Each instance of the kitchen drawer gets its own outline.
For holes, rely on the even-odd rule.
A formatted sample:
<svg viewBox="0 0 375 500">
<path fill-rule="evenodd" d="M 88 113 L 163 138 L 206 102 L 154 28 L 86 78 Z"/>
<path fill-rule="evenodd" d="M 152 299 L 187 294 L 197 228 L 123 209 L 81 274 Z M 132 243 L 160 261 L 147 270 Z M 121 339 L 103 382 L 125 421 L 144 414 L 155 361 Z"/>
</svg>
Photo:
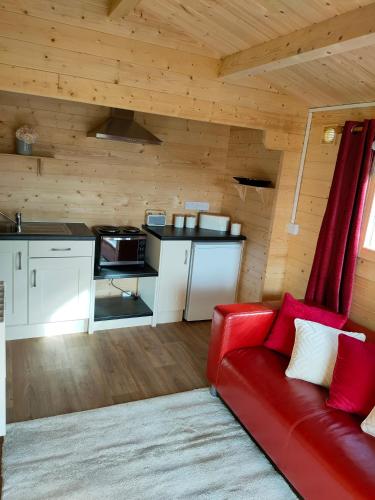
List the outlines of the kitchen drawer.
<svg viewBox="0 0 375 500">
<path fill-rule="evenodd" d="M 93 241 L 60 240 L 47 240 L 43 241 L 29 241 L 29 257 L 33 258 L 38 257 L 77 257 L 92 256 L 93 248 Z"/>
</svg>

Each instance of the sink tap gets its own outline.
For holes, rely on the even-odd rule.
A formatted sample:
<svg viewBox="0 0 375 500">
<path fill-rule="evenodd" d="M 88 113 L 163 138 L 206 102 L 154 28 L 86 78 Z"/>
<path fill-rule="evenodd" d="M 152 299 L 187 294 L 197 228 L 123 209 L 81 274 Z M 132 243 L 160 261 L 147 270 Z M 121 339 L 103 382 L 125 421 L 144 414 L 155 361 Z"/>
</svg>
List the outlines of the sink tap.
<svg viewBox="0 0 375 500">
<path fill-rule="evenodd" d="M 17 212 L 15 216 L 15 220 L 14 220 L 6 214 L 0 211 L 0 215 L 1 215 L 16 225 L 16 232 L 19 233 L 21 232 L 22 219 L 22 215 L 21 212 Z"/>
<path fill-rule="evenodd" d="M 16 228 L 17 232 L 20 233 L 21 231 L 22 220 L 22 216 L 21 212 L 16 212 L 15 216 Z"/>
</svg>

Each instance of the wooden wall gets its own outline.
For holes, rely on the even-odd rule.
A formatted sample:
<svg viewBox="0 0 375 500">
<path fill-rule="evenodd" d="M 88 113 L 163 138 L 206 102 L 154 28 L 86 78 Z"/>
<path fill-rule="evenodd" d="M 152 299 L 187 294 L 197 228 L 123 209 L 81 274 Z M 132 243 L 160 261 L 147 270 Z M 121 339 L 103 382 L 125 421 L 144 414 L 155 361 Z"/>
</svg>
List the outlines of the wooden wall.
<svg viewBox="0 0 375 500">
<path fill-rule="evenodd" d="M 103 121 L 108 115 L 108 108 L 16 93 L 0 92 L 0 153 L 13 152 L 15 147 L 15 129 L 25 123 L 33 125 L 39 133 L 38 143 L 34 147 L 34 153 L 52 157 L 42 161 L 40 173 L 35 159 L 0 155 L 0 170 L 2 181 L 0 189 L 0 206 L 11 213 L 21 209 L 25 220 L 83 221 L 90 226 L 103 223 L 142 225 L 146 208 L 167 209 L 169 224 L 173 213 L 184 212 L 184 201 L 209 201 L 211 211 L 225 212 L 242 224 L 244 234 L 248 237 L 240 289 L 240 297 L 242 301 L 260 300 L 271 237 L 271 220 L 275 190 L 257 191 L 250 188 L 243 192 L 235 184 L 232 177 L 238 175 L 268 178 L 276 184 L 281 153 L 266 148 L 263 144 L 264 134 L 260 131 L 140 113 L 136 113 L 136 119 L 164 141 L 161 146 L 145 146 L 86 138 L 86 132 Z M 278 138 L 275 142 L 282 147 L 290 147 Z M 101 284 L 100 289 L 108 288 L 104 293 L 116 292 Z M 245 192 L 246 198 L 240 199 Z"/>
<path fill-rule="evenodd" d="M 230 127 L 154 115 L 136 114 L 136 119 L 164 141 L 162 146 L 133 144 L 87 138 L 86 132 L 103 121 L 108 115 L 108 108 L 25 95 L 0 92 L 0 152 L 14 152 L 15 129 L 25 122 L 36 127 L 40 139 L 34 148 L 34 154 L 50 155 L 56 157 L 42 161 L 41 175 L 37 175 L 37 160 L 18 157 L 0 157 L 1 185 L 1 206 L 8 211 L 22 210 L 26 220 L 31 219 L 84 221 L 89 225 L 104 223 L 140 225 L 143 221 L 145 210 L 150 207 L 167 209 L 169 222 L 173 213 L 183 211 L 184 201 L 208 201 L 212 210 L 221 210 L 223 183 Z"/>
<path fill-rule="evenodd" d="M 0 92 L 0 153 L 14 152 L 15 130 L 24 123 L 33 125 L 40 135 L 34 150 L 36 154 L 56 156 L 54 158 L 43 160 L 39 176 L 36 159 L 11 156 L 0 156 L 0 208 L 10 214 L 21 209 L 25 220 L 83 221 L 90 226 L 97 224 L 129 224 L 140 226 L 144 221 L 144 215 L 147 208 L 166 209 L 171 224 L 173 213 L 184 212 L 184 201 L 209 201 L 212 211 L 220 211 L 222 204 L 224 179 L 230 127 L 200 122 L 154 115 L 136 114 L 137 120 L 165 142 L 160 146 L 147 146 L 86 138 L 86 132 L 103 121 L 108 114 L 108 108 L 85 104 L 73 103 L 47 98 Z M 110 286 L 108 282 L 99 282 L 98 295 L 121 293 Z M 134 281 L 122 281 L 117 284 L 127 289 L 134 289 Z"/>
<path fill-rule="evenodd" d="M 280 151 L 267 150 L 264 146 L 262 131 L 232 127 L 230 132 L 225 187 L 222 212 L 231 216 L 232 221 L 240 222 L 242 226 L 242 231 L 247 237 L 243 259 L 243 265 L 239 290 L 239 300 L 246 302 L 262 300 L 263 283 L 266 267 L 270 235 L 271 219 L 275 189 L 262 189 L 240 186 L 233 180 L 233 176 L 239 176 L 261 178 L 271 180 L 275 186 L 277 180 L 280 160 Z"/>
<path fill-rule="evenodd" d="M 288 255 L 288 237 L 287 228 L 291 213 L 293 202 L 297 178 L 300 156 L 300 151 L 303 137 L 302 136 L 288 136 L 281 156 L 279 173 L 276 185 L 275 198 L 271 219 L 270 240 L 268 251 L 262 298 L 265 300 L 278 300 L 282 295 L 285 288 L 285 284 Z M 266 133 L 265 140 L 265 145 L 268 147 L 274 143 L 273 137 Z"/>
<path fill-rule="evenodd" d="M 55 152 L 57 160 L 44 161 L 41 177 L 35 177 L 35 163 L 22 160 L 0 167 L 7 169 L 5 190 L 1 195 L 4 207 L 11 210 L 22 201 L 23 210 L 32 217 L 45 215 L 51 218 L 85 219 L 88 223 L 109 221 L 137 223 L 138 215 L 151 205 L 165 206 L 180 209 L 182 200 L 193 192 L 210 200 L 212 209 L 219 209 L 222 198 L 220 167 L 229 132 L 227 127 L 208 128 L 207 123 L 264 130 L 269 149 L 282 150 L 281 170 L 285 172 L 294 160 L 291 155 L 305 126 L 307 108 L 305 104 L 257 77 L 251 77 L 238 84 L 222 82 L 217 79 L 219 60 L 205 55 L 204 47 L 167 23 L 156 22 L 152 27 L 141 19 L 110 20 L 107 15 L 108 0 L 67 0 L 60 2 L 53 0 L 1 0 L 0 8 L 0 91 L 20 93 L 20 104 L 14 98 L 8 103 L 2 101 L 3 106 L 9 106 L 3 121 L 13 127 L 15 107 L 20 106 L 17 117 L 22 118 L 25 106 L 42 127 L 40 144 L 42 152 Z M 152 114 L 156 117 L 138 115 L 139 120 L 147 119 L 149 128 L 161 136 L 170 138 L 170 143 L 156 154 L 154 147 L 116 145 L 111 148 L 88 142 L 84 137 L 83 130 L 104 118 L 110 106 Z M 287 238 L 286 231 L 272 225 L 265 277 L 265 282 L 274 295 L 282 293 L 282 279 L 285 269 L 285 247 L 281 262 L 278 247 Z M 12 137 L 0 123 L 0 147 L 7 152 L 12 145 Z M 285 213 L 290 208 L 276 196 L 273 213 Z M 26 104 L 24 94 L 65 100 L 57 101 L 32 99 Z M 77 103 L 102 105 L 106 108 L 77 106 Z M 19 194 L 11 193 L 15 182 L 20 184 Z M 124 170 L 123 158 L 132 166 Z M 201 171 L 199 182 L 195 181 L 199 167 Z M 51 145 L 51 136 L 56 144 L 55 150 Z M 189 122 L 173 120 L 177 116 Z M 193 134 L 184 134 L 188 126 Z"/>
<path fill-rule="evenodd" d="M 130 109 L 146 112 L 239 126 L 300 131 L 305 121 L 306 105 L 257 78 L 249 78 L 244 85 L 234 85 L 219 81 L 217 77 L 219 60 L 202 55 L 185 52 L 167 45 L 162 25 L 158 30 L 142 29 L 141 25 L 134 26 L 127 20 L 111 21 L 106 15 L 107 0 L 67 0 L 60 2 L 49 0 L 25 0 L 18 2 L 3 0 L 0 4 L 0 90 L 11 91 Z M 187 51 L 188 45 L 182 45 Z"/>
<path fill-rule="evenodd" d="M 300 226 L 300 234 L 296 236 L 289 236 L 289 241 L 285 288 L 299 298 L 304 296 L 310 272 L 318 236 L 330 189 L 341 136 L 339 136 L 337 143 L 332 145 L 322 144 L 323 130 L 325 126 L 334 125 L 342 125 L 348 120 L 361 120 L 365 118 L 375 118 L 375 108 L 363 108 L 319 113 L 314 113 L 310 138 L 307 153 L 305 167 L 297 216 L 297 222 Z M 375 302 L 375 263 L 358 257 L 352 310 L 351 315 L 353 319 L 370 327 L 375 328 L 374 306 Z"/>
</svg>

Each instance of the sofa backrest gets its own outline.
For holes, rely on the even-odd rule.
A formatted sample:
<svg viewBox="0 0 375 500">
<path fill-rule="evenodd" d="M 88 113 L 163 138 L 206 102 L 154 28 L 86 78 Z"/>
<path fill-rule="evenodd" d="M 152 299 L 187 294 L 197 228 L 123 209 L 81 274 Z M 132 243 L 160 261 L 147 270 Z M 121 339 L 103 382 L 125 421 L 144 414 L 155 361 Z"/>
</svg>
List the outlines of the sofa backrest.
<svg viewBox="0 0 375 500">
<path fill-rule="evenodd" d="M 371 330 L 370 329 L 355 322 L 349 319 L 344 327 L 344 330 L 348 331 L 364 333 L 366 336 L 366 341 L 372 342 L 375 343 L 375 331 Z"/>
</svg>

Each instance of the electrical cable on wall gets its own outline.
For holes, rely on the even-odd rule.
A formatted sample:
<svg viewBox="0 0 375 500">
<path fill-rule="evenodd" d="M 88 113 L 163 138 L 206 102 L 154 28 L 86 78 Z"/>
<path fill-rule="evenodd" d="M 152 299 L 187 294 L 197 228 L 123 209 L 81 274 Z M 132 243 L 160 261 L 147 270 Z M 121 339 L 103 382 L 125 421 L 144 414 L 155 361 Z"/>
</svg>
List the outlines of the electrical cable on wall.
<svg viewBox="0 0 375 500">
<path fill-rule="evenodd" d="M 122 296 L 131 297 L 135 300 L 139 298 L 138 287 L 138 281 L 137 284 L 137 288 L 136 292 L 128 291 L 130 290 L 125 290 L 115 284 L 114 283 L 114 279 L 113 277 L 110 281 L 110 284 L 115 288 L 120 291 Z"/>
<path fill-rule="evenodd" d="M 113 287 L 122 292 L 122 296 L 123 295 L 131 297 L 134 294 L 131 291 L 125 290 L 115 284 L 114 285 L 114 281 L 113 277 L 110 281 L 110 283 Z"/>
<path fill-rule="evenodd" d="M 358 103 L 339 105 L 327 106 L 314 108 L 310 108 L 308 112 L 304 138 L 300 160 L 297 180 L 295 190 L 293 205 L 290 220 L 287 227 L 288 234 L 297 235 L 299 232 L 299 226 L 296 222 L 299 200 L 303 177 L 308 144 L 311 131 L 313 113 L 349 109 L 367 108 L 375 105 L 375 101 L 373 102 Z M 375 151 L 375 142 L 372 147 Z"/>
</svg>

